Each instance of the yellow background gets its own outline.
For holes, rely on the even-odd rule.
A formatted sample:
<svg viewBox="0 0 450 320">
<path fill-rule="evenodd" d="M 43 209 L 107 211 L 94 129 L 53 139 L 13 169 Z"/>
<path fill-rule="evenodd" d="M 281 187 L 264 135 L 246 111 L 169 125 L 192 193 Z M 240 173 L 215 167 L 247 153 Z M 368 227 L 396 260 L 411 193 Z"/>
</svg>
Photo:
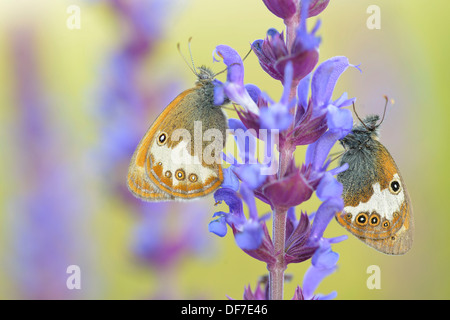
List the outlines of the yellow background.
<svg viewBox="0 0 450 320">
<path fill-rule="evenodd" d="M 211 246 L 204 254 L 185 257 L 163 275 L 152 268 L 139 264 L 129 250 L 133 231 L 141 219 L 111 194 L 104 182 L 83 162 L 98 142 L 98 121 L 92 115 L 95 108 L 102 66 L 126 34 L 116 16 L 105 2 L 99 1 L 3 1 L 0 5 L 0 143 L 2 150 L 0 165 L 0 299 L 28 298 L 27 285 L 42 275 L 17 257 L 18 227 L 28 215 L 16 209 L 16 205 L 27 191 L 21 173 L 30 159 L 18 159 L 21 147 L 15 137 L 20 129 L 17 109 L 11 41 L 19 30 L 26 30 L 35 36 L 37 61 L 50 107 L 47 120 L 65 140 L 61 145 L 61 152 L 52 156 L 54 161 L 76 164 L 71 175 L 76 177 L 75 189 L 70 190 L 82 200 L 70 225 L 77 254 L 68 257 L 69 264 L 79 264 L 82 271 L 82 289 L 65 293 L 65 298 L 110 299 L 136 299 L 157 297 L 162 286 L 176 298 L 204 298 L 208 299 L 241 298 L 245 286 L 255 287 L 258 278 L 267 272 L 264 263 L 254 260 L 238 249 L 230 233 L 223 239 L 208 233 L 207 225 L 216 209 L 211 196 L 203 202 L 210 207 L 198 227 L 198 232 L 204 232 Z M 449 265 L 450 261 L 449 239 L 450 217 L 447 201 L 449 197 L 449 104 L 448 94 L 449 72 L 448 1 L 376 1 L 332 0 L 330 5 L 319 17 L 322 23 L 318 33 L 322 38 L 320 61 L 339 55 L 346 55 L 352 64 L 361 64 L 363 74 L 351 68 L 342 76 L 335 90 L 336 97 L 345 91 L 352 97 L 357 97 L 358 114 L 382 113 L 385 94 L 396 101 L 381 128 L 381 140 L 395 158 L 411 195 L 416 223 L 415 241 L 412 250 L 404 256 L 387 256 L 370 249 L 353 237 L 333 247 L 340 255 L 339 270 L 323 281 L 316 292 L 327 293 L 336 289 L 339 299 L 448 299 L 450 295 Z M 162 38 L 157 44 L 156 53 L 143 67 L 144 82 L 155 83 L 166 74 L 176 77 L 181 89 L 191 87 L 195 79 L 177 52 L 176 43 L 180 42 L 183 52 L 187 56 L 187 39 L 192 36 L 192 52 L 196 63 L 208 65 L 218 72 L 224 64 L 212 64 L 212 51 L 218 43 L 230 45 L 243 55 L 249 50 L 249 43 L 264 36 L 268 28 L 284 29 L 282 21 L 270 13 L 260 0 L 179 0 L 176 10 L 166 22 Z M 262 71 L 254 54 L 245 61 L 245 83 L 254 83 L 276 100 L 281 96 L 281 86 Z M 287 273 L 294 276 L 285 286 L 285 298 L 290 300 L 310 262 L 289 265 Z M 81 30 L 70 30 L 66 27 L 67 7 L 73 3 L 81 8 Z M 381 30 L 369 30 L 366 25 L 369 14 L 365 11 L 371 3 L 381 7 Z M 365 284 L 369 276 L 366 270 L 371 265 L 379 265 L 381 272 L 381 290 L 369 290 Z M 325 235 L 329 237 L 348 233 L 333 220 Z M 320 203 L 313 199 L 296 210 L 314 211 Z M 182 206 L 174 204 L 174 221 L 182 212 Z M 298 147 L 297 159 L 300 164 L 305 149 Z M 260 214 L 267 212 L 267 207 L 260 205 Z M 309 29 L 313 27 L 314 17 L 309 23 Z M 147 125 L 152 124 L 153 118 L 148 118 Z M 174 97 L 166 97 L 166 104 Z"/>
</svg>

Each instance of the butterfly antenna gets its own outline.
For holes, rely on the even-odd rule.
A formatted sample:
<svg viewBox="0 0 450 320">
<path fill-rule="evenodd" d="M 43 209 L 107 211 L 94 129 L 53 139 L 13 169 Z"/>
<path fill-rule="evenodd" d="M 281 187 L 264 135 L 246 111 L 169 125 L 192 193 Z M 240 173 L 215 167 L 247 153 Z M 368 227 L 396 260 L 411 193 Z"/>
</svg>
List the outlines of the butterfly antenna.
<svg viewBox="0 0 450 320">
<path fill-rule="evenodd" d="M 361 119 L 356 111 L 355 104 L 353 101 L 352 105 L 353 103 L 353 109 L 355 114 L 358 119 L 368 131 L 372 131 L 373 130 L 369 129 L 362 119 Z"/>
<path fill-rule="evenodd" d="M 384 97 L 386 101 L 385 103 L 383 115 L 381 121 L 375 126 L 378 127 L 379 127 L 384 120 L 385 118 L 387 107 L 389 100 L 387 96 L 386 95 L 382 96 Z"/>
<path fill-rule="evenodd" d="M 189 52 L 191 58 L 191 62 L 194 69 L 194 70 L 198 70 L 197 69 L 195 66 L 195 65 L 191 49 L 191 42 L 192 38 L 191 36 L 188 40 L 188 44 Z M 197 75 L 199 74 L 197 72 L 193 72 Z"/>
<path fill-rule="evenodd" d="M 182 54 L 180 46 L 180 43 L 177 43 L 177 48 L 179 53 L 185 62 L 186 64 L 193 73 L 198 76 L 198 74 L 189 63 L 185 56 Z M 193 65 L 194 65 L 193 62 L 192 60 L 192 64 Z M 192 59 L 192 55 L 191 54 L 191 59 Z M 191 39 L 190 37 L 189 41 Z M 189 47 L 190 49 L 190 46 Z"/>
<path fill-rule="evenodd" d="M 241 60 L 245 61 L 246 59 L 250 54 L 253 50 L 251 47 L 250 49 L 243 59 Z"/>
</svg>

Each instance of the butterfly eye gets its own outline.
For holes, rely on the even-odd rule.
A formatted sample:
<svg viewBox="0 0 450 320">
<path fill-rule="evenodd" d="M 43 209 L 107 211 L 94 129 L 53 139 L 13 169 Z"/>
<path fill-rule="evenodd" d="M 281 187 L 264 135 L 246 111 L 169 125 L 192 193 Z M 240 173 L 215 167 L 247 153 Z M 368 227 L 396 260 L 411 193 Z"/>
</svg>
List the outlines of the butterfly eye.
<svg viewBox="0 0 450 320">
<path fill-rule="evenodd" d="M 368 220 L 368 214 L 364 212 L 360 212 L 356 217 L 356 223 L 361 226 L 365 226 L 367 224 Z"/>
<path fill-rule="evenodd" d="M 185 179 L 185 173 L 182 169 L 178 169 L 175 173 L 175 178 L 176 176 L 177 180 L 181 180 L 180 181 Z"/>
<path fill-rule="evenodd" d="M 165 144 L 167 140 L 167 134 L 164 132 L 163 132 L 158 136 L 157 143 L 160 147 L 161 146 Z"/>
<path fill-rule="evenodd" d="M 401 188 L 400 182 L 398 180 L 394 180 L 390 182 L 389 187 L 390 192 L 394 194 L 398 194 L 400 192 Z"/>
</svg>

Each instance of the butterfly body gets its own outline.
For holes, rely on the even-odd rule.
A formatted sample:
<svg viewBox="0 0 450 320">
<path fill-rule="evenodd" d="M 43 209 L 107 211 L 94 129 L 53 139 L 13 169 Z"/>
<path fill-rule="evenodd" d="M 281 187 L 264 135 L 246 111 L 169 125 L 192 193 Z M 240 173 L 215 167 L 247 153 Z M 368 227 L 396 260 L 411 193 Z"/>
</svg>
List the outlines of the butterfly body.
<svg viewBox="0 0 450 320">
<path fill-rule="evenodd" d="M 184 91 L 175 98 L 158 117 L 146 133 L 136 149 L 131 161 L 128 172 L 128 188 L 136 196 L 147 201 L 185 200 L 205 196 L 219 187 L 223 180 L 222 168 L 219 159 L 221 150 L 225 144 L 227 125 L 227 119 L 220 105 L 214 105 L 214 72 L 202 66 L 197 74 L 198 80 L 195 87 Z M 216 143 L 216 148 L 211 148 L 211 140 Z M 204 150 L 209 150 L 209 157 L 205 157 Z M 211 130 L 214 134 L 211 138 Z"/>
<path fill-rule="evenodd" d="M 341 159 L 341 164 L 348 163 L 348 169 L 337 176 L 338 181 L 342 183 L 343 187 L 344 211 L 336 215 L 337 221 L 358 238 L 379 251 L 389 254 L 402 254 L 408 251 L 412 244 L 414 227 L 413 222 L 411 202 L 406 187 L 396 163 L 386 148 L 378 141 L 377 122 L 379 116 L 370 116 L 363 120 L 364 124 L 355 126 L 350 134 L 340 141 L 346 150 Z"/>
</svg>

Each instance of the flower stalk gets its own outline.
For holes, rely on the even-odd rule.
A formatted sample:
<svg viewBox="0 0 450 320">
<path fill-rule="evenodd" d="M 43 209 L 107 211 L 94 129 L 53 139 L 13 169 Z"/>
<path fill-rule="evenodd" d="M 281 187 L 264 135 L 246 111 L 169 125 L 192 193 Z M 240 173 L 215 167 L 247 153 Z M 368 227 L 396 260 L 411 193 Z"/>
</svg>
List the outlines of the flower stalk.
<svg viewBox="0 0 450 320">
<path fill-rule="evenodd" d="M 275 254 L 275 262 L 272 266 L 268 265 L 269 275 L 269 296 L 271 300 L 282 300 L 284 291 L 284 273 L 287 266 L 285 262 L 285 250 L 286 228 L 287 209 L 280 208 L 273 211 L 273 242 Z"/>
<path fill-rule="evenodd" d="M 293 299 L 318 299 L 322 296 L 313 294 L 321 280 L 335 270 L 339 255 L 331 250 L 331 244 L 343 241 L 344 237 L 328 239 L 323 237 L 324 231 L 336 213 L 343 210 L 342 185 L 336 180 L 335 175 L 347 169 L 346 165 L 329 170 L 329 153 L 334 144 L 348 134 L 352 130 L 353 120 L 351 112 L 343 107 L 350 106 L 355 99 L 348 99 L 345 92 L 337 101 L 331 99 L 338 77 L 351 65 L 346 57 L 333 57 L 318 65 L 318 49 L 321 39 L 316 35 L 320 22 L 309 32 L 307 28 L 307 18 L 318 14 L 326 8 L 330 0 L 263 0 L 268 9 L 283 20 L 286 26 L 285 33 L 269 28 L 265 38 L 253 41 L 252 48 L 263 70 L 275 80 L 281 81 L 284 90 L 278 103 L 254 85 L 243 83 L 244 71 L 242 60 L 235 50 L 225 45 L 217 46 L 214 53 L 229 67 L 226 83 L 216 80 L 215 94 L 217 105 L 227 96 L 234 104 L 240 120 L 230 118 L 229 127 L 251 129 L 255 132 L 262 129 L 275 133 L 277 138 L 266 142 L 266 151 L 277 145 L 278 156 L 255 160 L 254 151 L 244 144 L 246 140 L 235 136 L 241 162 L 228 155 L 224 156 L 231 166 L 223 171 L 225 180 L 221 188 L 214 193 L 216 202 L 225 201 L 229 208 L 230 212 L 216 212 L 209 226 L 210 231 L 222 237 L 227 233 L 227 224 L 232 228 L 237 245 L 250 256 L 266 263 L 269 274 L 269 280 L 264 291 L 258 287 L 254 294 L 249 288 L 244 294 L 244 298 L 252 298 L 280 300 L 284 298 L 285 271 L 290 263 L 299 263 L 312 258 L 312 265 L 305 276 L 302 289 L 298 286 Z M 302 211 L 297 221 L 295 207 L 310 199 L 314 191 L 322 202 L 317 211 L 309 216 Z M 268 232 L 265 222 L 270 215 L 259 217 L 256 209 L 255 198 L 270 205 L 273 219 L 272 236 Z M 294 152 L 299 145 L 308 145 L 304 162 L 299 168 L 295 163 Z M 249 138 L 263 140 L 264 135 L 257 133 Z M 276 163 L 276 172 L 266 170 Z M 248 208 L 248 219 L 244 212 L 244 202 Z M 337 294 L 333 293 L 323 298 L 333 298 Z"/>
</svg>

